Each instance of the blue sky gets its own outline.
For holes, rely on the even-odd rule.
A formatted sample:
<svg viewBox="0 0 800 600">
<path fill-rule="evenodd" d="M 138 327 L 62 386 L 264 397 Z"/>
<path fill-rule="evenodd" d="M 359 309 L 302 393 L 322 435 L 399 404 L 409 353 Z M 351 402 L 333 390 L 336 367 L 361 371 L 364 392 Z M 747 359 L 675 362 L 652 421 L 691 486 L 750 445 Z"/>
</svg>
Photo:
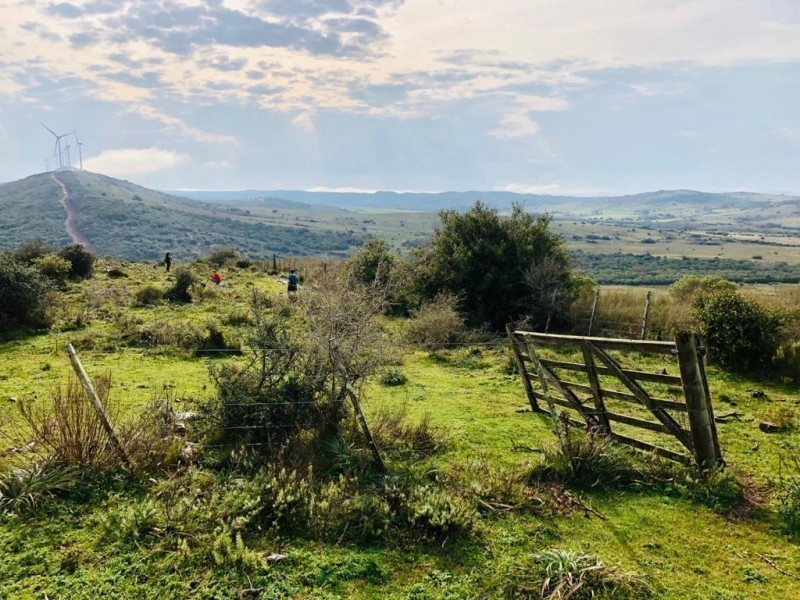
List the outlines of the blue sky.
<svg viewBox="0 0 800 600">
<path fill-rule="evenodd" d="M 339 0 L 84 1 L 0 0 L 0 182 L 17 179 L 54 165 L 52 139 L 38 121 L 59 132 L 78 130 L 86 168 L 157 188 L 229 189 L 498 190 L 581 195 L 624 193 L 670 188 L 800 193 L 800 3 L 795 0 Z"/>
</svg>

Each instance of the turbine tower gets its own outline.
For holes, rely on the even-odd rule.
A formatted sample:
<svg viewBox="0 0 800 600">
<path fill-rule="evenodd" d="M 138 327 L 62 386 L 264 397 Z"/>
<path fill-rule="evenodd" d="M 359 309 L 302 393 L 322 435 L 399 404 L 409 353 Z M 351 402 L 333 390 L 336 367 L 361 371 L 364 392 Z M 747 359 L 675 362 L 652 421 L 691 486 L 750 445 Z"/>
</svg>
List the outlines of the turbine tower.
<svg viewBox="0 0 800 600">
<path fill-rule="evenodd" d="M 82 161 L 82 147 L 83 143 L 79 141 L 77 134 L 77 132 L 73 132 L 75 136 L 77 147 L 78 145 L 79 159 L 80 169 L 83 170 Z"/>
<path fill-rule="evenodd" d="M 59 169 L 63 167 L 63 159 L 60 140 L 65 137 L 74 133 L 74 131 L 59 135 L 42 123 L 40 122 L 41 125 L 54 136 L 55 140 L 54 151 L 54 156 L 57 160 L 57 164 Z"/>
<path fill-rule="evenodd" d="M 65 145 L 66 161 L 66 165 L 67 167 L 71 167 L 70 146 L 68 142 Z"/>
</svg>

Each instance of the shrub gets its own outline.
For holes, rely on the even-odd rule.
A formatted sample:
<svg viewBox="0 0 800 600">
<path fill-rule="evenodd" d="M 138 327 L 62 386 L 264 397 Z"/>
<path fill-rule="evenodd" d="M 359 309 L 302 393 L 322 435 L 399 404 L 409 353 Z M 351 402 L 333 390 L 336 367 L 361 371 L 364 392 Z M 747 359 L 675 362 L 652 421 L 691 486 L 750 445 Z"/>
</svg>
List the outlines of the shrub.
<svg viewBox="0 0 800 600">
<path fill-rule="evenodd" d="M 59 466 L 51 461 L 43 461 L 27 467 L 14 469 L 7 473 L 0 475 L 0 512 L 18 512 L 36 509 L 42 502 L 71 488 L 77 482 L 77 471 L 71 467 Z"/>
<path fill-rule="evenodd" d="M 416 487 L 412 492 L 410 502 L 410 520 L 412 524 L 421 529 L 423 536 L 431 538 L 441 538 L 447 536 L 468 533 L 473 529 L 476 512 L 474 506 L 464 497 L 445 489 L 441 489 L 428 486 Z"/>
<path fill-rule="evenodd" d="M 678 280 L 669 287 L 668 292 L 677 303 L 692 304 L 699 294 L 718 292 L 735 291 L 737 287 L 732 282 L 728 281 L 721 277 L 710 275 L 702 277 L 694 275 L 685 275 Z"/>
<path fill-rule="evenodd" d="M 71 263 L 70 276 L 77 279 L 85 279 L 91 276 L 96 259 L 96 257 L 85 249 L 82 244 L 73 244 L 64 248 L 59 252 L 59 256 L 67 260 Z"/>
<path fill-rule="evenodd" d="M 128 278 L 129 276 L 127 273 L 118 268 L 110 268 L 106 273 L 109 278 L 114 279 Z"/>
<path fill-rule="evenodd" d="M 786 377 L 796 382 L 800 382 L 800 341 L 788 341 L 783 343 L 778 348 L 774 360 L 775 367 L 779 375 Z"/>
<path fill-rule="evenodd" d="M 39 273 L 51 282 L 55 286 L 60 288 L 65 286 L 70 276 L 71 268 L 71 263 L 67 260 L 54 254 L 48 254 L 35 260 L 34 264 Z"/>
<path fill-rule="evenodd" d="M 404 385 L 408 380 L 407 376 L 400 370 L 395 368 L 390 368 L 381 375 L 380 380 L 383 385 L 388 386 L 397 386 Z"/>
<path fill-rule="evenodd" d="M 412 317 L 408 322 L 405 337 L 409 342 L 419 344 L 431 352 L 442 349 L 464 341 L 468 337 L 463 318 L 459 314 L 457 310 L 460 301 L 458 297 L 447 293 L 440 293 L 430 302 L 425 303 L 418 309 L 412 313 Z"/>
<path fill-rule="evenodd" d="M 241 258 L 239 251 L 232 247 L 216 247 L 206 256 L 205 260 L 214 266 L 221 267 L 229 261 L 234 262 Z"/>
<path fill-rule="evenodd" d="M 560 482 L 570 482 L 585 486 L 601 486 L 605 487 L 630 484 L 644 479 L 643 466 L 632 451 L 604 436 L 577 432 L 568 427 L 566 431 L 566 444 L 555 443 L 542 448 L 542 462 L 534 467 L 531 473 L 532 480 L 554 480 Z"/>
<path fill-rule="evenodd" d="M 57 249 L 40 239 L 28 242 L 19 246 L 13 253 L 13 257 L 19 261 L 27 265 L 33 264 L 36 259 L 43 257 L 49 254 L 57 253 Z"/>
<path fill-rule="evenodd" d="M 23 264 L 7 254 L 2 254 L 0 258 L 0 331 L 8 331 L 21 326 L 45 325 L 44 305 L 47 293 L 51 287 L 50 283 L 44 278 L 36 268 Z"/>
<path fill-rule="evenodd" d="M 179 267 L 175 272 L 175 279 L 173 285 L 164 293 L 164 297 L 171 302 L 182 303 L 188 303 L 192 301 L 192 297 L 190 291 L 191 287 L 197 283 L 197 277 L 191 271 L 184 267 Z"/>
<path fill-rule="evenodd" d="M 699 295 L 694 303 L 697 318 L 701 325 L 701 332 L 714 360 L 726 369 L 742 372 L 765 369 L 771 365 L 778 346 L 779 336 L 782 319 L 778 314 L 762 307 L 754 300 L 746 298 L 736 291 L 724 290 Z"/>
<path fill-rule="evenodd" d="M 388 282 L 394 262 L 394 257 L 387 248 L 385 241 L 377 239 L 366 240 L 362 247 L 344 263 L 345 276 L 354 282 L 364 285 L 371 285 L 375 283 L 384 285 Z"/>
<path fill-rule="evenodd" d="M 135 298 L 135 303 L 139 306 L 152 306 L 158 304 L 164 297 L 164 293 L 160 288 L 153 285 L 147 285 L 136 291 Z"/>
<path fill-rule="evenodd" d="M 794 536 L 800 536 L 800 459 L 794 454 L 787 454 L 781 457 L 777 499 L 778 503 L 778 514 L 781 520 L 781 528 L 788 534 Z"/>
<path fill-rule="evenodd" d="M 617 567 L 606 565 L 602 560 L 582 552 L 557 549 L 551 549 L 532 556 L 532 564 L 527 564 L 517 570 L 505 588 L 509 597 L 540 598 L 544 600 L 587 600 L 597 598 L 641 598 L 650 596 L 652 591 L 646 583 L 639 575 L 623 571 Z"/>
<path fill-rule="evenodd" d="M 235 265 L 237 268 L 242 269 L 246 269 L 250 268 L 253 264 L 250 260 L 246 258 L 241 258 L 243 259 L 236 260 Z"/>
</svg>

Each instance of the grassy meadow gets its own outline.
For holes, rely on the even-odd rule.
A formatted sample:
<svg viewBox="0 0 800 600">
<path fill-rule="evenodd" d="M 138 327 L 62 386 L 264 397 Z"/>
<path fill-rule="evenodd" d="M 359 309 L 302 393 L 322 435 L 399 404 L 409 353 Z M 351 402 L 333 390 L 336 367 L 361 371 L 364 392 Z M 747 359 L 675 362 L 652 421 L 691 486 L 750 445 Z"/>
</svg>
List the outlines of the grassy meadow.
<svg viewBox="0 0 800 600">
<path fill-rule="evenodd" d="M 388 470 L 383 484 L 411 475 L 429 486 L 455 486 L 470 504 L 471 526 L 439 537 L 389 529 L 366 540 L 352 537 L 347 524 L 323 536 L 270 529 L 243 529 L 228 543 L 207 535 L 228 517 L 226 511 L 212 512 L 248 479 L 218 466 L 248 459 L 209 446 L 206 456 L 131 479 L 120 472 L 87 481 L 32 511 L 0 513 L 0 598 L 353 598 L 436 599 L 541 597 L 535 578 L 535 555 L 552 548 L 585 552 L 624 572 L 635 573 L 638 589 L 634 597 L 730 600 L 753 598 L 800 598 L 800 545 L 781 531 L 776 511 L 783 456 L 796 452 L 800 441 L 800 390 L 787 381 L 741 377 L 709 367 L 709 382 L 716 415 L 736 413 L 717 427 L 729 478 L 716 488 L 684 479 L 608 484 L 549 480 L 536 483 L 528 475 L 540 468 L 555 440 L 551 418 L 531 413 L 504 339 L 484 337 L 430 353 L 403 340 L 404 318 L 383 317 L 381 323 L 389 340 L 391 363 L 380 371 L 399 370 L 408 380 L 399 385 L 382 384 L 380 374 L 364 384 L 363 407 L 373 431 L 387 425 L 394 413 L 413 425 L 423 424 L 437 441 L 435 451 L 414 453 L 390 444 L 383 448 Z M 218 393 L 209 371 L 250 360 L 235 351 L 245 343 L 252 323 L 247 304 L 253 289 L 265 294 L 279 307 L 286 293 L 282 281 L 256 267 L 222 269 L 223 287 L 196 286 L 191 304 L 136 305 L 137 292 L 148 285 L 166 289 L 174 278 L 151 264 L 107 262 L 127 277 L 109 278 L 100 263 L 92 279 L 70 285 L 50 309 L 55 318 L 51 330 L 17 333 L 0 344 L 0 468 L 17 465 L 22 402 L 48 403 L 54 388 L 67 382 L 71 370 L 64 346 L 73 343 L 90 375 L 111 374 L 110 398 L 119 406 L 115 418 L 120 424 L 159 399 L 168 399 L 176 411 L 196 411 Z M 600 328 L 608 334 L 640 319 L 643 291 L 603 290 Z M 628 365 L 643 370 L 675 369 L 668 359 L 629 355 L 622 356 Z M 732 479 L 743 489 L 742 498 L 729 502 L 724 491 Z M 762 420 L 781 421 L 780 432 L 764 433 L 758 428 Z M 191 267 L 204 282 L 211 268 L 199 262 Z M 364 444 L 356 433 L 351 439 L 357 450 Z M 187 440 L 196 433 L 188 425 Z M 767 287 L 751 293 L 772 293 Z"/>
</svg>

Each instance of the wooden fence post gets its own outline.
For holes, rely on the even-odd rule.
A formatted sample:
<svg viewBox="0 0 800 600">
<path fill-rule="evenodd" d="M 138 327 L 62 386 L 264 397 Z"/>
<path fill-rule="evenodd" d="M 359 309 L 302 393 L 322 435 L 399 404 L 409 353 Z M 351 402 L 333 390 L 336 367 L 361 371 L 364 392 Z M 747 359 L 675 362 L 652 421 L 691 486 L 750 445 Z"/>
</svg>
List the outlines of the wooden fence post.
<svg viewBox="0 0 800 600">
<path fill-rule="evenodd" d="M 677 334 L 675 339 L 677 348 L 680 373 L 685 395 L 686 403 L 694 454 L 697 464 L 703 468 L 712 468 L 723 464 L 719 446 L 710 397 L 707 393 L 707 384 L 704 380 L 704 369 L 701 363 L 702 359 L 699 353 L 696 335 L 690 332 L 682 331 Z"/>
<path fill-rule="evenodd" d="M 603 393 L 599 379 L 593 354 L 589 342 L 585 342 L 581 344 L 581 349 L 587 371 L 587 375 L 590 386 L 598 420 L 600 425 L 600 430 L 605 434 L 611 433 L 611 427 L 608 418 L 603 397 Z"/>
<path fill-rule="evenodd" d="M 272 261 L 273 267 L 272 271 L 276 272 L 278 271 L 277 266 L 277 258 L 275 253 L 273 253 Z"/>
<path fill-rule="evenodd" d="M 105 410 L 95 390 L 91 381 L 86 373 L 80 360 L 72 344 L 68 343 L 66 348 L 69 356 L 70 361 L 77 376 L 92 404 L 98 416 L 103 427 L 125 466 L 130 470 L 131 466 L 129 459 Z"/>
<path fill-rule="evenodd" d="M 646 294 L 644 310 L 642 323 L 641 334 L 641 339 L 644 340 L 646 339 L 647 326 L 649 314 L 651 296 L 651 292 L 649 290 Z"/>
<path fill-rule="evenodd" d="M 589 323 L 588 329 L 587 336 L 591 336 L 596 314 L 597 309 L 600 290 L 599 288 L 595 288 L 594 292 L 594 296 L 592 308 Z"/>
<path fill-rule="evenodd" d="M 352 378 L 345 364 L 339 351 L 338 346 L 334 343 L 331 348 L 333 354 L 336 360 L 337 366 L 345 379 L 344 392 L 350 399 L 356 416 L 363 433 L 373 455 L 376 464 L 380 473 L 386 473 L 386 468 L 379 449 L 371 433 L 351 381 Z"/>
</svg>

